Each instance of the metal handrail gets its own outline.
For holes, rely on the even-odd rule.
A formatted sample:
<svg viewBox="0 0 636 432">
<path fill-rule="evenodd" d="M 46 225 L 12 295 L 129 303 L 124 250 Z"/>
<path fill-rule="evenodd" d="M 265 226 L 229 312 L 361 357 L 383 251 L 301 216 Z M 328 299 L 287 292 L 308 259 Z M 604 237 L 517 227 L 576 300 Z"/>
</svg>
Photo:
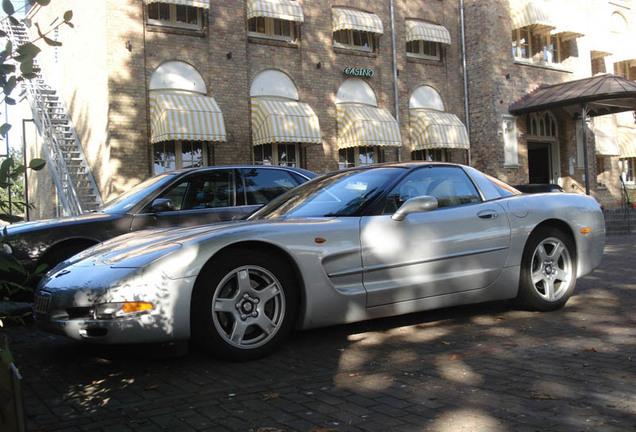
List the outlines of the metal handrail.
<svg viewBox="0 0 636 432">
<path fill-rule="evenodd" d="M 58 132 L 49 115 L 46 104 L 49 96 L 42 94 L 43 86 L 38 81 L 44 82 L 42 72 L 34 60 L 34 70 L 38 70 L 38 79 L 24 80 L 22 85 L 33 114 L 35 124 L 43 139 L 43 146 L 44 154 L 52 174 L 54 183 L 62 204 L 65 214 L 79 214 L 83 212 L 82 202 L 77 192 L 62 150 L 59 144 L 59 140 L 68 141 L 63 135 L 65 131 L 61 131 L 62 136 L 58 136 Z M 68 129 L 71 134 L 70 140 L 74 141 L 74 151 L 78 154 L 81 165 L 86 169 L 86 179 L 89 184 L 97 205 L 101 205 L 102 201 L 100 194 L 74 127 L 63 101 L 59 98 L 60 106 L 62 110 L 60 119 Z M 6 20 L 2 20 L 2 26 L 12 42 L 17 45 L 28 42 L 27 39 L 16 34 L 12 24 Z"/>
</svg>

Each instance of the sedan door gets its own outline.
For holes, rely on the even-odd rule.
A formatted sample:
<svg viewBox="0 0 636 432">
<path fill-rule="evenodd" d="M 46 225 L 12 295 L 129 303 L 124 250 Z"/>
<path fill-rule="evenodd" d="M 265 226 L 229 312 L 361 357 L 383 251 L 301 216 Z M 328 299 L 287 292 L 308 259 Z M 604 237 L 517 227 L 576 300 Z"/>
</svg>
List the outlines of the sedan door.
<svg viewBox="0 0 636 432">
<path fill-rule="evenodd" d="M 269 167 L 252 167 L 240 169 L 239 172 L 243 181 L 237 181 L 237 202 L 240 204 L 244 203 L 243 210 L 244 216 L 248 216 L 265 204 L 282 194 L 306 181 L 303 177 L 289 170 L 283 168 Z"/>
<path fill-rule="evenodd" d="M 204 171 L 199 171 L 183 177 L 171 185 L 134 217 L 131 230 L 154 227 L 189 226 L 243 218 L 241 206 L 237 206 L 235 184 L 237 175 L 235 169 L 212 169 Z M 164 201 L 163 207 L 153 207 L 153 203 L 156 205 L 158 199 Z M 171 201 L 169 206 L 167 200 Z"/>
<path fill-rule="evenodd" d="M 362 258 L 364 270 L 364 285 L 368 294 L 368 307 L 376 306 L 483 288 L 494 282 L 501 273 L 508 254 L 510 242 L 510 227 L 505 209 L 494 201 L 483 202 L 475 186 L 460 167 L 442 165 L 421 168 L 408 175 L 389 193 L 383 215 L 363 217 L 361 221 Z M 395 220 L 390 216 L 408 199 L 422 194 L 437 198 L 438 208 L 431 211 L 410 214 L 403 220 Z"/>
</svg>

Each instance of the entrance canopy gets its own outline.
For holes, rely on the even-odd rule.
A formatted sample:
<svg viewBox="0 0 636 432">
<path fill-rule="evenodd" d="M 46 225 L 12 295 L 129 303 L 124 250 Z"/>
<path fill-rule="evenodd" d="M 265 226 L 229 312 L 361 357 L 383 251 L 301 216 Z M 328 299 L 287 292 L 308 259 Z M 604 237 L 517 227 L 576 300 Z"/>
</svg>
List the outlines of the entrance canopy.
<svg viewBox="0 0 636 432">
<path fill-rule="evenodd" d="M 583 142 L 587 142 L 585 122 L 587 117 L 593 117 L 622 112 L 636 110 L 636 83 L 612 74 L 606 74 L 589 78 L 562 83 L 549 86 L 542 86 L 526 95 L 508 107 L 511 114 L 518 115 L 547 110 L 563 110 L 573 118 L 582 120 Z M 589 176 L 589 169 L 587 151 L 587 145 L 584 145 L 585 174 L 586 193 L 590 195 Z"/>
<path fill-rule="evenodd" d="M 579 118 L 581 114 L 581 107 L 587 107 L 587 116 L 592 117 L 628 111 L 636 110 L 636 83 L 615 75 L 606 74 L 589 78 L 547 86 L 541 86 L 508 107 L 510 114 L 517 115 L 558 108 L 562 108 L 574 118 Z"/>
</svg>

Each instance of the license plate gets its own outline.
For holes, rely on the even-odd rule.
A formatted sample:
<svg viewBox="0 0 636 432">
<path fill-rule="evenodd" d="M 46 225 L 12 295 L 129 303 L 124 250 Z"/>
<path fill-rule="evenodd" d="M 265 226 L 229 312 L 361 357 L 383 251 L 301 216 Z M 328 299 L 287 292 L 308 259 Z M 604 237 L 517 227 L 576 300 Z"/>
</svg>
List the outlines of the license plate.
<svg viewBox="0 0 636 432">
<path fill-rule="evenodd" d="M 42 294 L 38 293 L 35 297 L 33 307 L 33 312 L 40 314 L 46 314 L 48 311 L 51 299 L 51 294 Z"/>
</svg>

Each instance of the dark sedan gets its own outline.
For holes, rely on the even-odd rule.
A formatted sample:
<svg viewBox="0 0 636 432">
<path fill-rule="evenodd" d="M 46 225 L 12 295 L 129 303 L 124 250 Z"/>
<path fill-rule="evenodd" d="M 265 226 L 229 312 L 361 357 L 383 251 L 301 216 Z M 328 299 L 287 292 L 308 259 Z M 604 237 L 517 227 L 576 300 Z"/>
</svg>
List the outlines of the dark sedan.
<svg viewBox="0 0 636 432">
<path fill-rule="evenodd" d="M 49 268 L 69 257 L 91 246 L 124 233 L 152 227 L 187 226 L 224 221 L 246 217 L 267 202 L 290 189 L 316 176 L 316 174 L 302 169 L 274 166 L 218 166 L 177 171 L 161 174 L 144 181 L 127 192 L 102 206 L 99 211 L 76 216 L 14 224 L 6 228 L 3 248 L 5 253 L 9 253 L 31 273 L 43 263 Z"/>
<path fill-rule="evenodd" d="M 556 184 L 541 184 L 537 183 L 533 184 L 526 184 L 516 185 L 513 187 L 521 192 L 526 193 L 543 193 L 560 192 L 564 192 L 564 189 L 560 185 Z"/>
</svg>

